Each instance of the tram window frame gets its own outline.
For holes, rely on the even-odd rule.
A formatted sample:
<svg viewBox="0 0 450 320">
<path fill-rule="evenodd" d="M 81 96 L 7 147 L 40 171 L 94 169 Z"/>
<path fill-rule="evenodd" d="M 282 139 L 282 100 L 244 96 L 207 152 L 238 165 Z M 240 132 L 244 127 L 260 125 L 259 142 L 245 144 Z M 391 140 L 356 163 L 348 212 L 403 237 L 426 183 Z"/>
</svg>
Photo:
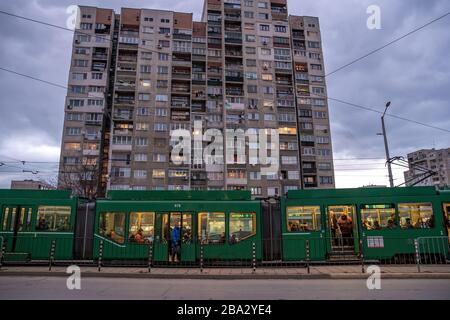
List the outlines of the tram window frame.
<svg viewBox="0 0 450 320">
<path fill-rule="evenodd" d="M 316 232 L 322 230 L 322 211 L 320 206 L 316 205 L 306 205 L 300 206 L 297 205 L 293 206 L 286 206 L 286 226 L 287 232 L 291 233 L 295 233 Z M 292 214 L 300 214 L 300 216 L 308 214 L 302 211 L 299 213 L 289 212 L 289 210 L 293 210 L 297 208 L 302 208 L 303 210 L 309 208 L 314 208 L 315 210 L 309 213 L 311 217 L 311 221 L 312 227 L 311 229 L 304 229 L 292 230 L 292 226 L 290 225 L 290 221 L 294 220 L 298 221 L 299 226 L 303 223 L 299 222 L 305 220 L 299 218 L 295 219 L 291 219 L 288 217 Z"/>
<path fill-rule="evenodd" d="M 411 229 L 415 230 L 420 229 L 432 229 L 436 227 L 433 205 L 431 202 L 420 202 L 416 203 L 398 203 L 398 218 L 401 229 L 407 230 Z M 411 207 L 416 207 L 416 211 L 418 208 L 418 217 L 422 220 L 422 224 L 417 227 L 413 221 L 413 212 L 411 211 Z M 422 217 L 423 210 L 419 209 L 422 207 L 429 207 L 431 210 L 431 215 L 428 219 L 427 222 L 423 222 L 423 215 Z M 402 217 L 403 213 L 401 209 L 399 209 L 403 206 L 409 206 L 410 208 L 408 211 L 408 216 L 406 217 Z M 405 218 L 405 224 L 408 218 L 411 222 L 409 227 L 402 222 L 402 218 Z M 418 224 L 418 218 L 416 222 Z M 431 223 L 428 222 L 431 220 Z"/>
<path fill-rule="evenodd" d="M 141 245 L 141 244 L 145 244 L 152 243 L 154 239 L 155 235 L 155 221 L 156 213 L 152 211 L 135 211 L 129 213 L 128 232 L 127 238 L 129 243 Z M 144 215 L 150 215 L 152 216 L 151 220 L 151 224 L 145 224 L 148 226 L 143 228 L 142 223 Z M 139 230 L 142 230 L 142 240 L 136 240 L 136 235 Z M 137 215 L 135 223 L 133 221 L 133 215 Z M 146 230 L 145 228 L 149 228 L 151 230 Z"/>
<path fill-rule="evenodd" d="M 125 243 L 126 231 L 126 213 L 124 212 L 101 212 L 99 216 L 98 233 L 105 238 L 121 245 Z M 113 230 L 109 231 L 109 232 L 113 232 L 114 230 L 114 232 L 119 235 L 115 238 L 107 234 L 106 230 L 102 226 L 102 222 L 105 218 L 106 215 L 114 215 L 113 223 Z M 121 221 L 122 226 L 121 227 L 119 223 L 119 228 L 122 228 L 122 234 L 121 234 L 115 231 L 119 229 L 117 229 L 115 215 L 122 215 L 122 223 Z"/>
<path fill-rule="evenodd" d="M 228 242 L 231 244 L 236 244 L 251 237 L 255 236 L 257 231 L 256 226 L 256 213 L 254 212 L 230 212 L 228 218 L 229 233 Z M 233 223 L 232 219 L 236 219 L 236 221 L 240 221 L 237 215 L 240 215 L 238 216 L 247 215 L 251 215 L 251 231 L 243 231 L 241 227 L 241 229 L 236 231 L 232 231 L 232 223 Z M 238 233 L 240 232 L 249 232 L 249 234 L 244 235 L 246 236 L 239 237 L 235 236 L 233 239 L 233 235 Z M 233 217 L 233 215 L 236 215 L 236 217 Z"/>
<path fill-rule="evenodd" d="M 71 206 L 57 205 L 40 205 L 37 209 L 35 221 L 35 230 L 41 232 L 71 232 L 73 229 L 71 218 L 72 220 L 72 210 Z M 65 223 L 61 224 L 58 216 L 65 216 Z M 41 227 L 41 221 L 42 215 L 46 225 L 47 226 Z M 47 220 L 48 221 L 47 216 L 53 217 L 50 222 L 45 222 Z M 64 210 L 67 212 L 57 212 L 60 210 Z"/>
<path fill-rule="evenodd" d="M 8 220 L 11 214 L 10 211 L 10 207 L 6 207 L 8 206 L 4 207 L 3 212 L 2 230 L 3 231 L 8 231 Z"/>
<path fill-rule="evenodd" d="M 198 215 L 198 239 L 205 244 L 220 245 L 222 245 L 226 243 L 226 216 L 225 212 L 199 212 Z M 221 237 L 217 240 L 210 241 L 209 236 L 208 236 L 206 232 L 208 231 L 210 222 L 208 221 L 210 220 L 212 215 L 222 215 L 223 217 L 224 218 L 220 218 L 220 224 L 223 224 L 223 228 L 220 233 L 216 233 Z M 203 233 L 203 226 L 204 226 L 202 222 L 203 218 L 206 214 L 206 225 L 205 236 Z M 222 236 L 223 233 L 223 238 Z"/>
<path fill-rule="evenodd" d="M 183 213 L 182 216 L 182 221 L 181 236 L 182 244 L 192 244 L 193 238 L 193 225 L 194 217 L 192 213 Z M 186 218 L 189 217 L 188 219 Z"/>
<path fill-rule="evenodd" d="M 397 211 L 394 204 L 364 204 L 360 206 L 360 219 L 361 225 L 363 229 L 368 231 L 387 230 L 393 230 L 397 228 L 398 224 Z M 366 225 L 365 220 L 367 219 L 366 214 L 376 214 L 377 218 L 378 228 L 370 228 Z M 391 210 L 390 214 L 389 212 L 390 217 L 388 216 L 381 216 L 382 210 Z M 388 221 L 394 217 L 393 226 L 389 227 Z M 369 211 L 374 211 L 376 212 L 365 213 L 365 210 Z M 387 222 L 382 224 L 383 219 Z M 375 222 L 372 223 L 375 224 Z"/>
</svg>

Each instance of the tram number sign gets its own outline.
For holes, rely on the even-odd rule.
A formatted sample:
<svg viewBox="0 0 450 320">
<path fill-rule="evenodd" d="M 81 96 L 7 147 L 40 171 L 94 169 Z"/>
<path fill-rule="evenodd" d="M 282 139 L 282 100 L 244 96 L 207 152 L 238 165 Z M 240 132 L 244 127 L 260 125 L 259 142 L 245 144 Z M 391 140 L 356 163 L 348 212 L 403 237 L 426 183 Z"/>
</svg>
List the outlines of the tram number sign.
<svg viewBox="0 0 450 320">
<path fill-rule="evenodd" d="M 384 237 L 382 236 L 368 236 L 367 239 L 367 244 L 368 248 L 384 248 Z"/>
</svg>

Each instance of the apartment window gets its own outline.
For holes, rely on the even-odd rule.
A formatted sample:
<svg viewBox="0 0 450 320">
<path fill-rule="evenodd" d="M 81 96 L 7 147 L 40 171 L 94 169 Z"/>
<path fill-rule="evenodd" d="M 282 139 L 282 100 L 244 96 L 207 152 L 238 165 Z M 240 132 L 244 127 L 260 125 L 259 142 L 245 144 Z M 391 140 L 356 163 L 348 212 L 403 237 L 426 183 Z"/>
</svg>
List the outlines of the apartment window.
<svg viewBox="0 0 450 320">
<path fill-rule="evenodd" d="M 271 55 L 271 49 L 263 48 L 261 50 L 261 55 L 267 56 Z"/>
<path fill-rule="evenodd" d="M 74 107 L 83 107 L 84 105 L 84 100 L 78 99 L 70 99 L 69 102 L 69 106 L 73 108 Z"/>
<path fill-rule="evenodd" d="M 159 40 L 158 42 L 158 46 L 165 48 L 169 48 L 170 46 L 170 41 L 166 40 Z"/>
<path fill-rule="evenodd" d="M 250 11 L 245 11 L 244 13 L 244 17 L 249 19 L 253 19 L 254 17 L 254 13 Z"/>
<path fill-rule="evenodd" d="M 64 145 L 64 149 L 67 150 L 79 150 L 77 151 L 81 150 L 81 144 L 79 143 L 65 143 Z"/>
<path fill-rule="evenodd" d="M 297 134 L 297 130 L 296 128 L 288 127 L 280 127 L 279 130 L 279 134 L 291 135 L 295 135 Z"/>
<path fill-rule="evenodd" d="M 168 80 L 157 80 L 157 82 L 156 87 L 159 88 L 168 88 Z"/>
<path fill-rule="evenodd" d="M 245 47 L 245 50 L 246 54 L 256 54 L 256 48 L 254 47 Z"/>
<path fill-rule="evenodd" d="M 258 2 L 258 8 L 267 9 L 268 9 L 268 3 L 266 2 Z"/>
<path fill-rule="evenodd" d="M 287 174 L 288 180 L 300 180 L 300 172 L 298 171 L 288 171 Z"/>
<path fill-rule="evenodd" d="M 158 66 L 158 74 L 168 74 L 168 66 Z"/>
<path fill-rule="evenodd" d="M 86 80 L 87 78 L 87 73 L 73 73 L 72 76 L 72 80 Z"/>
<path fill-rule="evenodd" d="M 259 13 L 258 16 L 259 19 L 264 20 L 269 20 L 269 14 L 265 13 Z"/>
<path fill-rule="evenodd" d="M 315 155 L 315 149 L 313 148 L 302 148 L 302 155 L 308 156 L 312 156 Z"/>
<path fill-rule="evenodd" d="M 244 0 L 244 6 L 247 7 L 253 7 L 254 3 L 254 1 L 252 0 Z"/>
<path fill-rule="evenodd" d="M 152 173 L 152 177 L 155 178 L 165 178 L 165 170 L 163 169 L 153 169 Z"/>
<path fill-rule="evenodd" d="M 154 33 L 154 27 L 146 26 L 145 25 L 142 29 L 143 33 L 152 34 Z"/>
<path fill-rule="evenodd" d="M 135 141 L 137 147 L 138 146 L 148 146 L 148 138 L 142 137 L 137 137 Z"/>
<path fill-rule="evenodd" d="M 167 109 L 160 108 L 156 108 L 155 111 L 155 116 L 162 117 L 163 117 L 167 116 L 168 112 Z"/>
<path fill-rule="evenodd" d="M 264 114 L 264 120 L 267 121 L 276 121 L 276 116 L 273 114 Z"/>
<path fill-rule="evenodd" d="M 295 122 L 295 114 L 279 114 L 278 120 L 281 122 Z"/>
<path fill-rule="evenodd" d="M 113 136 L 113 144 L 118 145 L 131 145 L 132 143 L 132 137 L 128 136 Z"/>
<path fill-rule="evenodd" d="M 148 131 L 149 127 L 149 124 L 147 123 L 138 122 L 137 124 L 136 122 L 136 130 L 139 131 Z"/>
<path fill-rule="evenodd" d="M 329 176 L 320 176 L 319 179 L 320 184 L 324 184 L 329 185 L 333 184 L 333 177 Z"/>
<path fill-rule="evenodd" d="M 255 72 L 248 72 L 244 75 L 246 75 L 246 79 L 251 80 L 257 80 L 257 73 Z"/>
<path fill-rule="evenodd" d="M 147 107 L 141 107 L 137 108 L 137 115 L 140 116 L 148 116 L 149 114 L 149 108 Z"/>
<path fill-rule="evenodd" d="M 314 117 L 317 119 L 325 119 L 327 117 L 327 113 L 323 111 L 315 111 L 314 113 Z"/>
<path fill-rule="evenodd" d="M 74 136 L 79 135 L 81 135 L 81 128 L 75 127 L 67 127 L 66 130 L 66 135 Z"/>
<path fill-rule="evenodd" d="M 260 31 L 270 31 L 270 25 L 262 24 L 260 24 Z"/>
<path fill-rule="evenodd" d="M 165 53 L 159 53 L 158 56 L 159 60 L 162 61 L 168 61 L 169 59 L 169 54 Z"/>
<path fill-rule="evenodd" d="M 103 77 L 103 73 L 92 73 L 91 76 L 92 79 L 95 80 L 101 80 Z"/>
<path fill-rule="evenodd" d="M 261 180 L 261 173 L 258 171 L 254 172 L 249 172 L 249 179 L 252 180 Z"/>
<path fill-rule="evenodd" d="M 88 67 L 89 63 L 89 61 L 87 60 L 75 59 L 74 62 L 74 67 Z"/>
<path fill-rule="evenodd" d="M 322 65 L 320 64 L 312 64 L 310 65 L 312 70 L 317 70 L 321 71 L 322 69 Z"/>
<path fill-rule="evenodd" d="M 160 27 L 159 30 L 159 34 L 170 34 L 171 30 L 170 28 L 162 27 Z"/>
<path fill-rule="evenodd" d="M 286 33 L 287 31 L 287 27 L 282 25 L 275 25 L 275 31 L 281 33 Z"/>
<path fill-rule="evenodd" d="M 78 34 L 77 34 L 75 38 L 75 41 L 78 43 L 86 42 L 90 42 L 91 41 L 91 37 L 90 35 Z"/>
<path fill-rule="evenodd" d="M 262 74 L 262 76 L 261 77 L 263 81 L 272 81 L 273 79 L 273 75 L 271 74 Z"/>
<path fill-rule="evenodd" d="M 167 102 L 168 100 L 168 95 L 156 95 L 156 101 L 159 102 Z"/>
<path fill-rule="evenodd" d="M 310 59 L 321 60 L 321 55 L 318 53 L 311 53 L 310 51 L 309 56 Z"/>
<path fill-rule="evenodd" d="M 254 196 L 257 196 L 262 194 L 262 188 L 260 187 L 250 187 L 251 194 Z"/>
<path fill-rule="evenodd" d="M 134 155 L 134 161 L 139 162 L 146 162 L 148 159 L 147 154 L 139 153 Z"/>
<path fill-rule="evenodd" d="M 131 176 L 131 168 L 117 167 L 112 167 L 111 170 L 111 176 L 115 177 L 128 178 Z"/>
<path fill-rule="evenodd" d="M 323 87 L 312 87 L 312 92 L 315 94 L 324 94 L 325 91 Z"/>
<path fill-rule="evenodd" d="M 255 121 L 259 120 L 259 113 L 249 113 L 247 114 L 248 120 L 257 120 Z"/>
<path fill-rule="evenodd" d="M 82 94 L 86 93 L 86 87 L 84 86 L 71 86 L 71 92 L 74 93 L 78 94 Z"/>
<path fill-rule="evenodd" d="M 263 87 L 262 88 L 262 92 L 263 94 L 267 94 L 270 95 L 274 93 L 274 91 L 273 87 L 265 86 Z M 270 107 L 273 107 L 273 101 L 271 101 L 271 103 Z"/>
<path fill-rule="evenodd" d="M 297 164 L 297 157 L 295 156 L 282 156 L 281 159 L 281 163 L 285 165 L 290 165 Z"/>
<path fill-rule="evenodd" d="M 313 99 L 312 102 L 313 105 L 316 106 L 324 106 L 326 105 L 326 101 L 323 99 Z"/>
<path fill-rule="evenodd" d="M 316 138 L 316 142 L 319 144 L 328 144 L 330 143 L 330 139 L 329 137 L 319 136 L 317 137 Z"/>
<path fill-rule="evenodd" d="M 167 160 L 167 158 L 165 154 L 153 154 L 153 162 L 160 162 L 165 163 Z"/>
<path fill-rule="evenodd" d="M 257 86 L 255 85 L 248 85 L 247 88 L 247 92 L 250 93 L 257 93 Z"/>
<path fill-rule="evenodd" d="M 151 65 L 140 65 L 140 72 L 143 73 L 151 73 Z"/>
<path fill-rule="evenodd" d="M 89 86 L 88 89 L 89 92 L 95 92 L 100 93 L 101 91 L 101 93 L 105 92 L 105 87 L 99 86 Z"/>
<path fill-rule="evenodd" d="M 67 121 L 83 121 L 83 114 L 81 113 L 67 113 L 66 118 Z"/>
<path fill-rule="evenodd" d="M 88 55 L 90 53 L 90 49 L 85 47 L 75 47 L 74 52 L 76 54 L 84 55 Z"/>
<path fill-rule="evenodd" d="M 257 65 L 256 60 L 254 59 L 247 59 L 246 62 L 247 67 L 256 67 Z"/>
<path fill-rule="evenodd" d="M 80 29 L 83 30 L 92 30 L 93 24 L 91 23 L 80 23 Z"/>
<path fill-rule="evenodd" d="M 150 52 L 141 52 L 141 59 L 146 60 L 152 60 L 152 53 Z"/>
<path fill-rule="evenodd" d="M 140 93 L 138 96 L 139 101 L 149 101 L 150 99 L 150 94 L 144 93 Z"/>
<path fill-rule="evenodd" d="M 245 36 L 246 42 L 255 42 L 256 40 L 256 36 L 254 35 L 247 35 Z"/>
<path fill-rule="evenodd" d="M 167 124 L 163 123 L 155 123 L 154 126 L 154 131 L 157 132 L 163 132 L 167 131 Z"/>
<path fill-rule="evenodd" d="M 88 99 L 87 101 L 87 105 L 90 106 L 103 106 L 104 101 L 99 99 Z"/>
<path fill-rule="evenodd" d="M 331 156 L 331 150 L 329 149 L 317 149 L 317 155 L 322 156 Z"/>
<path fill-rule="evenodd" d="M 321 171 L 329 171 L 333 168 L 332 167 L 331 163 L 325 162 L 321 162 L 323 163 L 318 163 L 317 166 L 318 170 Z"/>
<path fill-rule="evenodd" d="M 311 48 L 320 48 L 320 43 L 315 41 L 308 41 L 308 47 Z"/>
<path fill-rule="evenodd" d="M 168 19 L 161 19 L 161 21 L 160 19 L 161 23 L 170 23 L 170 20 Z"/>
<path fill-rule="evenodd" d="M 134 170 L 134 178 L 143 179 L 147 178 L 147 170 Z"/>
</svg>

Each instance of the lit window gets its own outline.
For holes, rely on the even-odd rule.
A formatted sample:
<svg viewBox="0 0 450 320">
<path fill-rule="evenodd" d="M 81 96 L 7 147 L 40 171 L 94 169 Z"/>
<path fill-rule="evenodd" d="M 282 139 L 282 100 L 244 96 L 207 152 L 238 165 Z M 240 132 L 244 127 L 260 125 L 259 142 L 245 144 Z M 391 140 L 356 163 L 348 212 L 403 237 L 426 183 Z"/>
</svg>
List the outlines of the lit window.
<svg viewBox="0 0 450 320">
<path fill-rule="evenodd" d="M 225 243 L 225 215 L 223 212 L 219 212 L 207 213 L 203 212 L 198 214 L 198 232 L 199 240 L 206 244 L 221 244 Z"/>
<path fill-rule="evenodd" d="M 396 214 L 394 205 L 390 204 L 373 204 L 369 205 L 361 205 L 361 219 L 363 228 L 368 230 L 392 229 L 396 227 Z"/>
<path fill-rule="evenodd" d="M 434 218 L 432 204 L 430 203 L 415 203 L 411 204 L 398 204 L 399 216 L 400 224 L 401 228 L 406 229 L 413 229 L 411 228 L 420 229 L 426 229 L 434 227 Z"/>
<path fill-rule="evenodd" d="M 124 243 L 125 225 L 125 213 L 121 212 L 103 212 L 100 214 L 99 229 L 99 234 L 116 242 L 122 244 Z"/>
<path fill-rule="evenodd" d="M 321 231 L 321 212 L 319 206 L 299 206 L 297 207 L 287 207 L 287 228 L 288 232 L 316 231 Z"/>
<path fill-rule="evenodd" d="M 256 213 L 230 213 L 229 222 L 229 230 L 230 238 L 229 240 L 230 244 L 234 244 L 252 236 L 256 234 Z"/>
<path fill-rule="evenodd" d="M 130 212 L 129 233 L 129 241 L 140 244 L 149 243 L 153 242 L 154 232 L 154 218 L 155 212 Z"/>
<path fill-rule="evenodd" d="M 36 226 L 36 230 L 43 231 L 71 231 L 70 219 L 71 209 L 69 206 L 39 206 L 37 214 Z"/>
</svg>

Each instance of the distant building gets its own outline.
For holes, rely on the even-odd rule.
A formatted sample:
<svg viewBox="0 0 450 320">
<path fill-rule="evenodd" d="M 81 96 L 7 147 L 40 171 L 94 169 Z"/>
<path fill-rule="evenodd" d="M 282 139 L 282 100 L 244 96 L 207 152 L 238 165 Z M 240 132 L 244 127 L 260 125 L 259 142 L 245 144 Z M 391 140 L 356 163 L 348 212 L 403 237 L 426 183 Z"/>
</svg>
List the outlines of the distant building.
<svg viewBox="0 0 450 320">
<path fill-rule="evenodd" d="M 41 181 L 29 180 L 18 180 L 14 181 L 15 180 L 11 181 L 11 189 L 19 189 L 40 190 L 47 190 L 56 189 L 55 187 L 51 185 Z"/>
<path fill-rule="evenodd" d="M 422 169 L 435 171 L 437 174 L 422 181 L 414 185 L 417 186 L 437 186 L 441 187 L 450 186 L 450 148 L 437 150 L 433 149 L 424 149 L 408 154 L 407 159 L 408 157 L 409 170 L 404 173 L 406 184 L 406 186 L 411 186 L 416 182 L 421 180 L 423 171 Z"/>
<path fill-rule="evenodd" d="M 385 188 L 388 186 L 386 185 L 375 185 L 371 184 L 369 185 L 365 185 L 360 188 Z"/>
</svg>

